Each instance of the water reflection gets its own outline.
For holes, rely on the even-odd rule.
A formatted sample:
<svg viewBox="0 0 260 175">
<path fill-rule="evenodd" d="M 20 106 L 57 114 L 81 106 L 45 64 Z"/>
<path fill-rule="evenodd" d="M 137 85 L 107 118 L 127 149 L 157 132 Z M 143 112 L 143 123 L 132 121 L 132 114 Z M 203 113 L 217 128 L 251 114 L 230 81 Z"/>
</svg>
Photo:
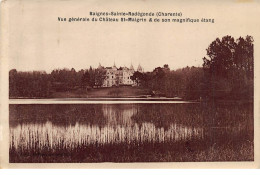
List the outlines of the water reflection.
<svg viewBox="0 0 260 175">
<path fill-rule="evenodd" d="M 38 146 L 40 147 L 48 145 L 52 148 L 61 144 L 61 143 L 72 148 L 76 147 L 82 144 L 88 145 L 89 144 L 133 143 L 152 142 L 164 142 L 186 140 L 193 138 L 199 139 L 203 137 L 203 129 L 199 127 L 193 127 L 175 123 L 174 121 L 169 121 L 169 127 L 166 128 L 162 127 L 156 127 L 154 123 L 148 122 L 137 123 L 132 117 L 137 115 L 140 107 L 136 104 L 120 105 L 112 105 L 106 104 L 101 106 L 103 117 L 107 123 L 105 125 L 101 125 L 90 123 L 82 123 L 78 122 L 71 124 L 58 125 L 54 124 L 49 116 L 49 121 L 38 123 L 31 123 L 20 121 L 18 125 L 10 127 L 10 137 L 11 147 L 16 149 L 19 147 L 26 148 L 29 146 Z M 94 117 L 100 117 L 98 112 L 98 115 Z"/>
<path fill-rule="evenodd" d="M 106 124 L 110 126 L 116 125 L 127 126 L 131 126 L 134 124 L 131 118 L 138 113 L 138 105 L 134 104 L 119 105 L 103 104 L 102 107 L 103 116 L 105 117 L 107 122 Z"/>
<path fill-rule="evenodd" d="M 253 111 L 251 105 L 232 105 L 204 106 L 200 104 L 94 104 L 88 105 L 82 104 L 76 105 L 67 104 L 65 105 L 10 105 L 9 125 L 10 127 L 10 145 L 9 154 L 11 162 L 92 162 L 113 161 L 117 162 L 146 161 L 202 161 L 231 160 L 253 160 Z"/>
</svg>

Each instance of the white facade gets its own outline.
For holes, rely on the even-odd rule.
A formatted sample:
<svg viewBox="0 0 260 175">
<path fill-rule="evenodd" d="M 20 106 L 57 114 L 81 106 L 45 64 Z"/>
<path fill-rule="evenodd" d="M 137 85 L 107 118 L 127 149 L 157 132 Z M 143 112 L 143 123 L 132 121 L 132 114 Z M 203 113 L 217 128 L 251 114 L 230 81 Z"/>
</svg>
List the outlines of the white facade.
<svg viewBox="0 0 260 175">
<path fill-rule="evenodd" d="M 136 82 L 131 79 L 131 75 L 132 77 L 135 71 L 132 65 L 131 64 L 130 68 L 124 67 L 117 68 L 115 65 L 112 67 L 106 67 L 106 77 L 102 86 L 103 87 L 121 86 L 124 85 L 132 86 L 136 86 L 137 85 Z M 139 64 L 139 68 L 143 70 Z"/>
</svg>

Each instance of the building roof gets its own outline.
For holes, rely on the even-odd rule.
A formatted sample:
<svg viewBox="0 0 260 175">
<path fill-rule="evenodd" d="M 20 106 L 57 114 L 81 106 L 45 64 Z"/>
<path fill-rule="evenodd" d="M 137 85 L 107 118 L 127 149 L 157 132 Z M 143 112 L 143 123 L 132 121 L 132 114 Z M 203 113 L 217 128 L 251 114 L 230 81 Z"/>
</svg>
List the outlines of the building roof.
<svg viewBox="0 0 260 175">
<path fill-rule="evenodd" d="M 134 70 L 134 68 L 132 64 L 131 63 L 130 70 Z"/>
<path fill-rule="evenodd" d="M 137 71 L 141 70 L 142 72 L 143 69 L 139 63 L 137 70 Z"/>
<path fill-rule="evenodd" d="M 134 71 L 134 68 L 132 64 L 131 64 L 130 68 L 129 68 L 125 66 L 122 67 L 121 65 L 118 69 L 115 64 L 114 62 L 114 65 L 111 67 L 105 67 L 105 69 L 107 69 L 112 70 L 110 69 L 115 70 L 129 70 Z M 143 71 L 143 69 L 139 63 L 137 70 L 138 71 Z"/>
</svg>

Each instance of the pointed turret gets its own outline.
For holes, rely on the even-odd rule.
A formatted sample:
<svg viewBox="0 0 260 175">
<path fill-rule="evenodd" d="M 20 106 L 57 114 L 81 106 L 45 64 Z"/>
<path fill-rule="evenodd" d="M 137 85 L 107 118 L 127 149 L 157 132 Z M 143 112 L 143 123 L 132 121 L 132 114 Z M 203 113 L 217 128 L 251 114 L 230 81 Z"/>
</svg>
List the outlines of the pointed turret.
<svg viewBox="0 0 260 175">
<path fill-rule="evenodd" d="M 134 70 L 134 68 L 131 62 L 130 70 Z"/>
<path fill-rule="evenodd" d="M 115 60 L 114 62 L 113 69 L 116 70 L 117 68 L 115 64 Z"/>
<path fill-rule="evenodd" d="M 143 71 L 143 69 L 139 63 L 137 70 L 137 71 L 142 73 Z"/>
<path fill-rule="evenodd" d="M 98 69 L 102 69 L 103 68 L 99 62 L 99 64 Z"/>
</svg>

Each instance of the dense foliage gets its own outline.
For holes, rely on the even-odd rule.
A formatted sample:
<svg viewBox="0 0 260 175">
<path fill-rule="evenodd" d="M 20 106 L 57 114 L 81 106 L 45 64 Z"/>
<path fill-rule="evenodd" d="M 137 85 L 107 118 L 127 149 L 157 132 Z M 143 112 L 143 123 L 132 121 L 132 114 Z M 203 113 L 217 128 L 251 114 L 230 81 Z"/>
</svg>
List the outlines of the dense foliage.
<svg viewBox="0 0 260 175">
<path fill-rule="evenodd" d="M 72 68 L 71 70 L 67 69 L 59 69 L 53 70 L 49 75 L 45 72 L 38 71 L 28 72 L 18 72 L 15 68 L 9 72 L 9 96 L 14 98 L 19 97 L 49 97 L 54 92 L 62 92 L 71 91 L 79 89 L 83 89 L 85 90 L 88 88 L 98 87 L 102 85 L 103 81 L 105 78 L 105 71 L 102 69 L 95 69 L 91 68 L 84 70 L 76 71 Z"/>
<path fill-rule="evenodd" d="M 143 74 L 137 73 L 131 78 L 134 80 L 138 80 L 138 83 L 145 87 L 150 88 L 154 91 L 160 94 L 171 97 L 176 96 L 182 97 L 188 99 L 229 99 L 236 100 L 240 99 L 251 100 L 253 99 L 254 73 L 253 46 L 253 39 L 251 36 L 241 37 L 236 40 L 230 36 L 226 36 L 221 39 L 218 38 L 210 44 L 206 50 L 208 56 L 203 58 L 203 67 L 188 67 L 181 69 L 171 71 L 167 65 L 155 68 L 152 72 L 145 73 Z"/>
<path fill-rule="evenodd" d="M 247 36 L 244 38 L 241 37 L 236 40 L 230 36 L 226 36 L 221 39 L 218 38 L 209 45 L 207 52 L 208 58 L 203 58 L 204 63 L 203 67 L 206 74 L 208 87 L 207 90 L 207 96 L 211 98 L 222 97 L 220 98 L 241 99 L 252 99 L 253 95 L 254 77 L 254 69 L 253 46 L 253 39 L 251 36 Z"/>
<path fill-rule="evenodd" d="M 230 36 L 226 36 L 221 39 L 218 38 L 210 44 L 206 50 L 208 56 L 203 58 L 203 67 L 190 67 L 174 70 L 170 70 L 169 66 L 166 64 L 162 67 L 157 67 L 151 72 L 147 72 L 143 73 L 139 72 L 135 72 L 131 78 L 132 80 L 136 81 L 138 86 L 151 90 L 153 96 L 154 95 L 172 97 L 178 96 L 187 99 L 248 99 L 252 100 L 253 96 L 254 74 L 253 51 L 253 39 L 251 36 L 241 37 L 236 40 Z M 45 72 L 36 71 L 30 72 L 19 72 L 14 69 L 9 72 L 10 97 L 14 98 L 19 97 L 49 97 L 54 92 L 74 91 L 79 89 L 83 90 L 82 93 L 87 93 L 86 89 L 93 88 L 99 88 L 103 83 L 106 72 L 104 68 L 100 68 L 94 69 L 91 67 L 88 69 L 77 71 L 74 69 L 59 69 L 53 70 L 49 75 Z"/>
</svg>

